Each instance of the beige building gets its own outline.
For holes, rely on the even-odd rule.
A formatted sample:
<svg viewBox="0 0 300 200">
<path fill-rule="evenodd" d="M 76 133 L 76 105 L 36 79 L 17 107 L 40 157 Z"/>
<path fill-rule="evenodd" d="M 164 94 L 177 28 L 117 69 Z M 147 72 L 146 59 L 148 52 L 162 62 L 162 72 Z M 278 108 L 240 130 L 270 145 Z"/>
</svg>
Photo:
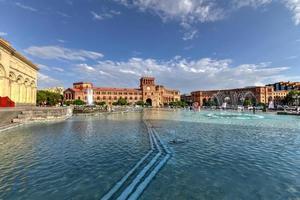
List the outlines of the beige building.
<svg viewBox="0 0 300 200">
<path fill-rule="evenodd" d="M 120 98 L 126 99 L 129 104 L 133 105 L 141 101 L 142 101 L 154 107 L 161 107 L 171 102 L 180 101 L 180 92 L 177 90 L 167 88 L 161 85 L 155 85 L 155 77 L 142 77 L 140 80 L 140 88 L 122 88 L 100 87 L 94 87 L 92 83 L 82 82 L 74 83 L 73 88 L 69 88 L 64 91 L 64 101 L 73 101 L 77 99 L 83 100 L 83 101 L 87 102 L 87 96 L 88 90 L 93 90 L 93 102 L 104 102 L 108 105 L 112 105 L 114 101 L 115 103 Z"/>
<path fill-rule="evenodd" d="M 64 87 L 52 87 L 50 88 L 45 88 L 40 90 L 45 91 L 56 93 L 63 95 L 64 89 Z"/>
<path fill-rule="evenodd" d="M 30 61 L 23 56 L 12 47 L 9 42 L 1 38 L 0 39 L 0 97 L 7 97 L 11 99 L 17 105 L 31 105 L 36 103 L 37 78 L 38 67 Z"/>
<path fill-rule="evenodd" d="M 238 102 L 243 100 L 241 99 L 246 99 L 255 100 L 256 104 L 260 103 L 267 104 L 271 101 L 273 101 L 274 92 L 273 87 L 269 86 L 254 86 L 252 87 L 239 88 L 231 89 L 227 89 L 219 90 L 197 91 L 191 92 L 191 96 L 192 102 L 196 102 L 201 106 L 205 105 L 207 102 L 217 100 L 219 104 L 223 104 L 222 103 L 226 97 L 229 98 L 229 102 Z"/>
</svg>

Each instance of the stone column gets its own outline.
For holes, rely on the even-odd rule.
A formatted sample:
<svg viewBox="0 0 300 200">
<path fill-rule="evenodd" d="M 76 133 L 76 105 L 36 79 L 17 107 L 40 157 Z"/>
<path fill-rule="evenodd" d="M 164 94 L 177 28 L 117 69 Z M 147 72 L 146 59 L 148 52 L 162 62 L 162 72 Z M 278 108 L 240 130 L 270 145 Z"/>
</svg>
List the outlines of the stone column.
<svg viewBox="0 0 300 200">
<path fill-rule="evenodd" d="M 19 99 L 19 103 L 24 103 L 25 91 L 24 84 L 22 83 L 19 84 L 20 89 L 19 96 L 20 94 Z"/>
<path fill-rule="evenodd" d="M 16 103 L 20 103 L 20 89 L 21 91 L 20 84 L 18 83 L 16 83 L 16 89 L 14 95 L 15 93 L 15 101 Z"/>
<path fill-rule="evenodd" d="M 2 97 L 6 96 L 6 87 L 7 89 L 6 81 L 4 80 L 6 80 L 4 76 L 0 76 L 0 97 Z"/>
<path fill-rule="evenodd" d="M 36 104 L 36 91 L 37 93 L 36 88 L 37 87 L 33 87 L 32 90 L 32 99 L 33 97 L 32 102 L 34 104 Z"/>
<path fill-rule="evenodd" d="M 28 87 L 28 103 L 30 103 L 31 105 L 32 101 L 32 94 L 31 96 L 32 90 L 31 92 L 32 89 L 30 85 Z"/>
<path fill-rule="evenodd" d="M 12 84 L 12 95 L 11 93 L 13 101 L 16 103 L 18 100 L 18 93 L 19 89 L 18 88 L 18 84 L 17 83 L 13 81 Z"/>
</svg>

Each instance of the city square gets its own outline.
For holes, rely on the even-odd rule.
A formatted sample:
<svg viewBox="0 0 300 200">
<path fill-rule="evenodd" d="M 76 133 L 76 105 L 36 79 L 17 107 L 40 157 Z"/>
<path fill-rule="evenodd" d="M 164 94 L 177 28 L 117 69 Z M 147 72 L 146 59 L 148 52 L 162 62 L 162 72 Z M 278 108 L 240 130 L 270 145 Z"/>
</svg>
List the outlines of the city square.
<svg viewBox="0 0 300 200">
<path fill-rule="evenodd" d="M 167 199 L 177 200 L 194 199 L 300 199 L 300 97 L 299 12 L 300 3 L 292 0 L 280 1 L 230 1 L 222 3 L 214 0 L 179 0 L 99 1 L 67 0 L 51 2 L 0 0 L 0 199 L 63 199 L 140 200 Z"/>
</svg>

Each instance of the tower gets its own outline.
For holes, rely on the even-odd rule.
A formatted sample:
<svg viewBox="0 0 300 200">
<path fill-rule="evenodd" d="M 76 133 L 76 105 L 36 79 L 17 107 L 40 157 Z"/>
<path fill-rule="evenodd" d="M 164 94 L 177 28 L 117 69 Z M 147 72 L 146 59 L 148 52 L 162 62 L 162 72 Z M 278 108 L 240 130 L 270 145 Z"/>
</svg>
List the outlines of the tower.
<svg viewBox="0 0 300 200">
<path fill-rule="evenodd" d="M 142 77 L 140 80 L 140 87 L 142 91 L 143 97 L 143 101 L 151 106 L 157 107 L 158 106 L 157 95 L 155 83 L 155 78 L 153 77 Z"/>
</svg>

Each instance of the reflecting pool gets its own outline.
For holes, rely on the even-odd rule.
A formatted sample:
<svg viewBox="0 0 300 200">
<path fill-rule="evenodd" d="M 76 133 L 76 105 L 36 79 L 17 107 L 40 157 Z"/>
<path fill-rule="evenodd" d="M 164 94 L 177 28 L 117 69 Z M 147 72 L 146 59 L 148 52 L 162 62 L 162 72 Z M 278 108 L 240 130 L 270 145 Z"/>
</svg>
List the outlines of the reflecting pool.
<svg viewBox="0 0 300 200">
<path fill-rule="evenodd" d="M 219 111 L 212 112 L 208 111 L 195 112 L 185 111 L 149 111 L 141 113 L 113 114 L 94 117 L 76 117 L 60 123 L 48 123 L 23 126 L 0 134 L 0 199 L 101 199 L 150 149 L 148 133 L 143 119 L 150 123 L 166 146 L 171 150 L 172 156 L 143 192 L 140 199 L 268 199 L 298 199 L 300 195 L 300 118 L 295 116 L 279 116 L 272 114 L 227 112 Z"/>
</svg>

